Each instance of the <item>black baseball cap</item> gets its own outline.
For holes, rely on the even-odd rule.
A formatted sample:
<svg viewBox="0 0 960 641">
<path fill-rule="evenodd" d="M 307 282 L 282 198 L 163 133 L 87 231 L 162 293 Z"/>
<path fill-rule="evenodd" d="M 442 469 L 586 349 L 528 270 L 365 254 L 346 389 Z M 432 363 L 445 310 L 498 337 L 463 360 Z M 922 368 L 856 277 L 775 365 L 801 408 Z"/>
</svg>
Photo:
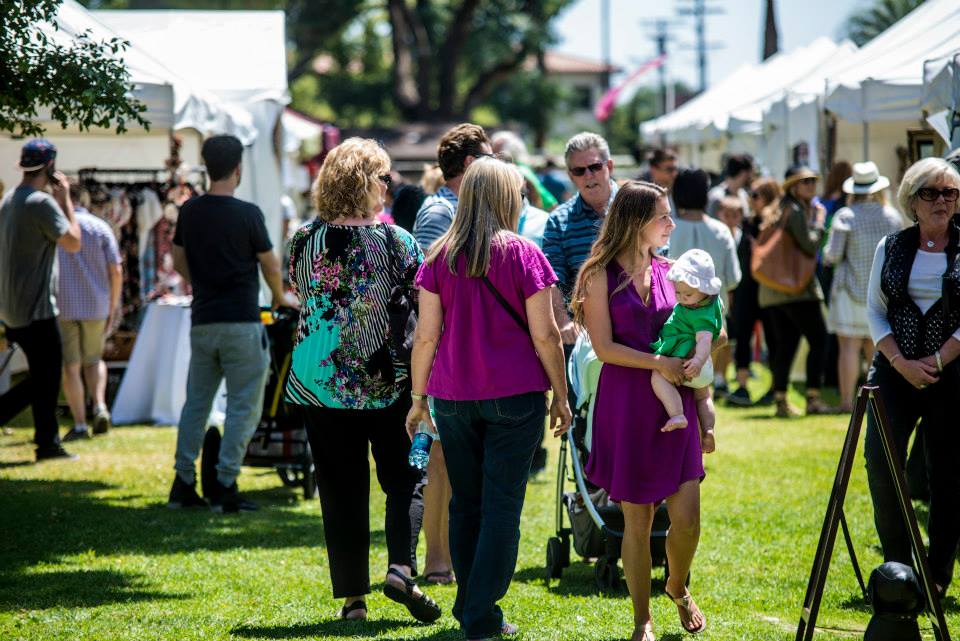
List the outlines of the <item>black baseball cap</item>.
<svg viewBox="0 0 960 641">
<path fill-rule="evenodd" d="M 45 167 L 48 163 L 56 158 L 57 152 L 56 147 L 49 141 L 45 139 L 40 138 L 33 139 L 24 144 L 21 150 L 21 156 L 20 161 L 17 167 L 20 171 L 29 172 L 36 171 Z"/>
</svg>

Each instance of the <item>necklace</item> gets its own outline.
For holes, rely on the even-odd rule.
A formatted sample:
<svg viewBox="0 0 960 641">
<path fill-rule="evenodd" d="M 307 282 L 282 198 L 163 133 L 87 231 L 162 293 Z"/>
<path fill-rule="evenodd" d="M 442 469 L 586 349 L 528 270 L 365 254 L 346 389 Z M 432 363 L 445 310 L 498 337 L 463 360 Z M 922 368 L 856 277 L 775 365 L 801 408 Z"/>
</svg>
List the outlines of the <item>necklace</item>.
<svg viewBox="0 0 960 641">
<path fill-rule="evenodd" d="M 935 242 L 932 240 L 928 240 L 927 242 L 926 240 L 926 245 L 928 248 L 932 248 L 935 246 Z"/>
</svg>

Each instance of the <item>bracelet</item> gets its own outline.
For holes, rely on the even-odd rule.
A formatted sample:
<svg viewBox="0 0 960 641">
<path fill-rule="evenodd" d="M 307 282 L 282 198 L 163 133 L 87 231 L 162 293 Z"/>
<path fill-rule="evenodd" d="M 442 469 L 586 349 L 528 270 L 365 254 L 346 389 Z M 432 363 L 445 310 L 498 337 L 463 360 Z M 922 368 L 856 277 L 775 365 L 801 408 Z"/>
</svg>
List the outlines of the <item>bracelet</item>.
<svg viewBox="0 0 960 641">
<path fill-rule="evenodd" d="M 412 400 L 419 401 L 425 400 L 427 399 L 427 395 L 423 394 L 419 394 L 411 392 L 411 396 Z"/>
<path fill-rule="evenodd" d="M 889 360 L 889 365 L 893 366 L 897 359 L 902 357 L 902 353 L 898 353 L 892 356 Z"/>
<path fill-rule="evenodd" d="M 935 353 L 935 355 L 937 366 L 938 372 L 942 372 L 943 370 L 943 363 L 940 351 L 938 349 Z"/>
</svg>

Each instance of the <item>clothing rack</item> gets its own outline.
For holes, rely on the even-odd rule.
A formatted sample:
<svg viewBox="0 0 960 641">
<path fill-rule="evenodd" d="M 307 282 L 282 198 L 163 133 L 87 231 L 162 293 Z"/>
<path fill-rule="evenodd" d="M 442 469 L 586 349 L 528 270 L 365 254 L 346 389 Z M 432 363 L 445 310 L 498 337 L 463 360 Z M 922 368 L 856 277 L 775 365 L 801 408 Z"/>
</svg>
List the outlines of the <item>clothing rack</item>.
<svg viewBox="0 0 960 641">
<path fill-rule="evenodd" d="M 96 182 L 120 184 L 125 183 L 153 183 L 158 185 L 165 184 L 169 185 L 174 182 L 175 177 L 185 178 L 190 177 L 195 177 L 196 181 L 187 181 L 195 185 L 201 185 L 205 184 L 206 172 L 203 167 L 191 167 L 181 170 L 172 171 L 166 168 L 153 169 L 145 168 L 107 168 L 87 167 L 78 170 L 78 177 L 81 182 Z"/>
</svg>

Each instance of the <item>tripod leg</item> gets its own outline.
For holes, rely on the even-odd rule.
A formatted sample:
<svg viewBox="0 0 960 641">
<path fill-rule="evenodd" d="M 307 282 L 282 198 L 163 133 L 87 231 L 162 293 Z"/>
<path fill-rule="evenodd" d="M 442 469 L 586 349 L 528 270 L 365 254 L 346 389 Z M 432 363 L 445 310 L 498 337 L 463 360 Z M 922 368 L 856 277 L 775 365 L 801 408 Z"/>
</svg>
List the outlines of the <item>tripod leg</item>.
<svg viewBox="0 0 960 641">
<path fill-rule="evenodd" d="M 840 523 L 855 575 L 862 593 L 865 602 L 869 604 L 870 600 L 855 551 L 847 522 L 845 517 L 845 513 L 841 507 L 839 514 Z"/>
</svg>

